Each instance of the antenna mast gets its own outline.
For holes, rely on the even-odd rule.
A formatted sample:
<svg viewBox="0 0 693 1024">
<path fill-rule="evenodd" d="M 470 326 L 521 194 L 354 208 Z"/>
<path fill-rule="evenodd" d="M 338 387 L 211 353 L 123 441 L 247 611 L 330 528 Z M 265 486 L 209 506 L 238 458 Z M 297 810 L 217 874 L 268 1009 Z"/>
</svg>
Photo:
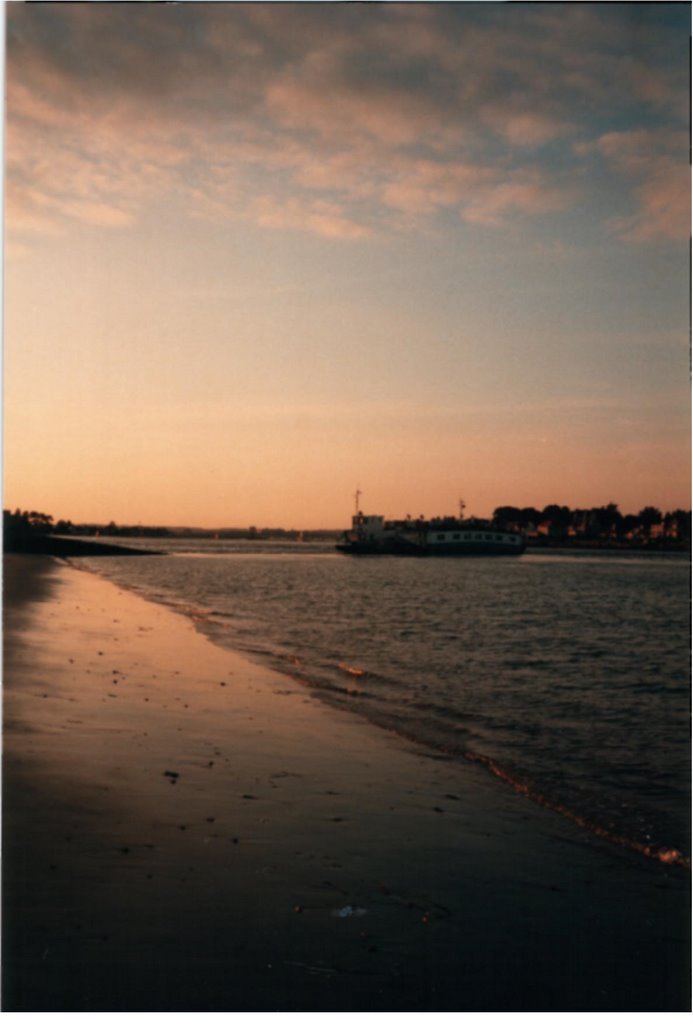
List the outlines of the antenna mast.
<svg viewBox="0 0 693 1024">
<path fill-rule="evenodd" d="M 466 507 L 466 505 L 463 499 L 459 499 L 459 517 L 461 521 L 464 517 L 464 511 Z"/>
<path fill-rule="evenodd" d="M 359 509 L 359 499 L 362 493 L 357 487 L 355 494 L 355 512 L 357 516 L 360 510 Z"/>
</svg>

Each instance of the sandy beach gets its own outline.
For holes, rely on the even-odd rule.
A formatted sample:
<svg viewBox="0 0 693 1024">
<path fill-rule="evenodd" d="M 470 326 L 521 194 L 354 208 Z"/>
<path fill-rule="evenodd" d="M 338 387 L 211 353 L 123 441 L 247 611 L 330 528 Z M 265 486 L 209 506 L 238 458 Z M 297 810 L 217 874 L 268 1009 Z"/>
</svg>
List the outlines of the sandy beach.
<svg viewBox="0 0 693 1024">
<path fill-rule="evenodd" d="M 319 702 L 299 683 L 215 646 L 186 618 L 48 555 L 5 558 L 5 624 L 3 818 L 3 1010 L 8 1011 L 656 1011 L 689 1010 L 689 872 L 604 843 L 489 777 L 480 766 L 456 763 Z"/>
</svg>

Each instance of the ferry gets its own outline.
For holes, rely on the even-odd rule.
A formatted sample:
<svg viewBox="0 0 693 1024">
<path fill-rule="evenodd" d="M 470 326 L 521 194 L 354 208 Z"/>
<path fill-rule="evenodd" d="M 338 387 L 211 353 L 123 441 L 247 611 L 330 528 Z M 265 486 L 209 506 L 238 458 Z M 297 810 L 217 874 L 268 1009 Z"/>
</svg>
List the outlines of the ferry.
<svg viewBox="0 0 693 1024">
<path fill-rule="evenodd" d="M 458 517 L 425 518 L 386 521 L 382 515 L 368 515 L 359 510 L 358 505 L 352 519 L 351 530 L 346 531 L 336 549 L 342 553 L 354 555 L 398 555 L 423 557 L 436 556 L 521 555 L 527 546 L 524 535 L 518 532 L 499 529 L 487 521 L 474 518 L 465 519 L 463 515 L 464 503 L 460 501 L 460 513 Z"/>
</svg>

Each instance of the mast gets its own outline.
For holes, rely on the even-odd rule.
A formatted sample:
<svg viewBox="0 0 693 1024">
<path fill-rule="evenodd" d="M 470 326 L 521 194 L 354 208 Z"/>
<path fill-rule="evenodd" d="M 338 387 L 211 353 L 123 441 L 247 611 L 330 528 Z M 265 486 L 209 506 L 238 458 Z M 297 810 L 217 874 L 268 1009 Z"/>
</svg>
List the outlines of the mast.
<svg viewBox="0 0 693 1024">
<path fill-rule="evenodd" d="M 360 510 L 359 507 L 359 500 L 362 493 L 357 487 L 355 494 L 355 514 L 358 516 Z"/>
</svg>

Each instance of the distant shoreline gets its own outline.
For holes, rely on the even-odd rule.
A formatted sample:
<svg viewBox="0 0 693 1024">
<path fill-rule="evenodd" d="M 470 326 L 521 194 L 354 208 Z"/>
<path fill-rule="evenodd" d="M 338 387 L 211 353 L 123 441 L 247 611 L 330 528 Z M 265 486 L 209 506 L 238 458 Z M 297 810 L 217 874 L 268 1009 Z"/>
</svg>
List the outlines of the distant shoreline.
<svg viewBox="0 0 693 1024">
<path fill-rule="evenodd" d="M 166 551 L 149 548 L 130 547 L 120 543 L 109 543 L 99 539 L 58 536 L 51 534 L 40 534 L 35 536 L 20 538 L 9 538 L 6 534 L 3 551 L 8 554 L 32 554 L 53 555 L 57 557 L 85 557 L 165 555 Z M 546 550 L 559 551 L 613 551 L 635 553 L 691 553 L 690 541 L 659 538 L 644 542 L 635 542 L 599 539 L 577 538 L 573 539 L 540 537 L 526 537 L 526 551 Z M 278 540 L 299 545 L 305 541 L 296 538 L 270 534 L 251 538 L 246 536 L 218 537 L 205 531 L 191 532 L 183 534 L 171 534 L 158 540 L 173 540 L 246 541 L 259 545 Z M 117 534 L 120 539 L 155 540 L 133 532 L 132 534 Z M 334 537 L 324 535 L 319 539 L 325 543 L 336 542 L 340 535 L 336 533 Z"/>
<path fill-rule="evenodd" d="M 5 553 L 52 555 L 63 558 L 70 557 L 131 556 L 162 554 L 162 552 L 147 549 L 129 548 L 124 545 L 104 543 L 100 541 L 85 540 L 73 538 L 56 537 L 51 535 L 41 535 L 8 542 L 5 537 Z"/>
</svg>

